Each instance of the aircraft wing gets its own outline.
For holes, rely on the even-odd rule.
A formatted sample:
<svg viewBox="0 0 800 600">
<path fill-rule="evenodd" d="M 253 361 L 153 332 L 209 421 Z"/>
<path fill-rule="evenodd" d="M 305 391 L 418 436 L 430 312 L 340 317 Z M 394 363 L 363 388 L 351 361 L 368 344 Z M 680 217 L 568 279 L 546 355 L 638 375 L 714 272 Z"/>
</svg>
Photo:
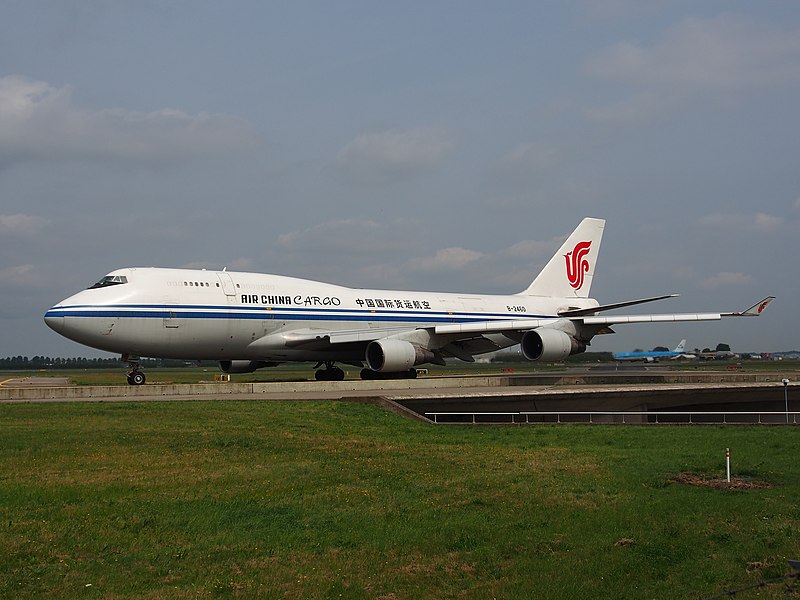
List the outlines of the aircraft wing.
<svg viewBox="0 0 800 600">
<path fill-rule="evenodd" d="M 744 311 L 709 313 L 650 314 L 640 315 L 620 315 L 606 316 L 584 315 L 585 310 L 579 310 L 562 313 L 558 317 L 589 326 L 605 326 L 618 324 L 699 321 L 719 320 L 724 317 L 758 316 L 775 297 L 769 296 Z M 502 321 L 488 321 L 439 325 L 434 327 L 434 333 L 439 334 L 494 333 L 501 333 L 509 331 L 523 331 L 533 329 L 554 323 L 558 318 L 548 319 L 525 319 Z M 593 312 L 671 297 L 671 295 L 597 307 L 589 309 Z"/>
<path fill-rule="evenodd" d="M 679 296 L 679 294 L 667 294 L 669 295 L 664 295 L 635 300 L 581 309 L 577 309 L 560 312 L 558 316 L 569 317 L 589 315 L 599 312 L 641 304 Z"/>
<path fill-rule="evenodd" d="M 757 316 L 761 314 L 765 309 L 775 298 L 774 296 L 769 296 L 760 301 L 744 311 L 740 312 L 725 313 L 721 316 Z"/>
<path fill-rule="evenodd" d="M 607 326 L 618 324 L 699 321 L 719 320 L 723 317 L 758 316 L 775 297 L 767 297 L 744 311 L 734 312 L 598 316 L 594 315 L 555 316 L 549 318 L 527 319 L 492 320 L 411 327 L 407 325 L 366 329 L 330 330 L 312 328 L 275 333 L 261 338 L 250 344 L 251 348 L 283 347 L 316 350 L 342 344 L 363 344 L 387 338 L 413 339 L 421 334 L 420 342 L 424 342 L 435 336 L 446 337 L 448 342 L 444 349 L 464 360 L 472 358 L 468 349 L 487 341 L 481 337 L 489 334 L 518 333 L 552 325 L 559 321 L 571 321 L 578 325 L 596 328 L 597 332 Z M 624 306 L 629 303 L 621 303 L 607 307 Z M 593 307 L 594 312 L 606 307 Z M 643 301 L 633 301 L 637 304 Z"/>
<path fill-rule="evenodd" d="M 488 321 L 439 325 L 432 328 L 434 333 L 440 335 L 451 335 L 457 338 L 461 336 L 514 332 L 522 332 L 550 325 L 562 319 L 556 318 L 549 319 L 526 319 L 502 321 Z M 717 320 L 724 316 L 734 316 L 734 313 L 694 313 L 690 314 L 671 314 L 635 315 L 570 317 L 563 319 L 588 326 L 600 328 L 616 324 Z"/>
<path fill-rule="evenodd" d="M 682 314 L 661 314 L 639 315 L 626 315 L 603 317 L 594 316 L 575 319 L 580 321 L 585 325 L 595 326 L 596 325 L 606 325 L 638 323 L 677 322 L 719 320 L 723 316 L 733 316 L 722 313 L 686 313 Z"/>
<path fill-rule="evenodd" d="M 414 330 L 404 326 L 371 329 L 343 330 L 305 329 L 295 330 L 268 335 L 257 340 L 250 347 L 275 344 L 282 345 L 291 348 L 299 348 L 312 349 L 323 348 L 335 344 L 367 342 Z"/>
<path fill-rule="evenodd" d="M 501 333 L 509 331 L 524 331 L 541 327 L 559 320 L 555 317 L 550 319 L 525 319 L 501 321 L 497 320 L 493 321 L 486 321 L 463 323 L 458 323 L 439 325 L 433 327 L 433 332 L 440 335 L 457 334 L 470 334 Z"/>
</svg>

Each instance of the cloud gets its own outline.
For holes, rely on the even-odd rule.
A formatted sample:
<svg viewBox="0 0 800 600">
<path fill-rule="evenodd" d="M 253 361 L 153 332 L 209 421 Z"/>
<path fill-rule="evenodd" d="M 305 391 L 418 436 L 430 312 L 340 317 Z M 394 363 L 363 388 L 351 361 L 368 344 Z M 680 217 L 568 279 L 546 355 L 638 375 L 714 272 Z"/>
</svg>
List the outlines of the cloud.
<svg viewBox="0 0 800 600">
<path fill-rule="evenodd" d="M 33 265 L 27 264 L 23 264 L 0 269 L 0 279 L 6 287 L 18 288 L 41 287 L 42 283 L 42 278 Z"/>
<path fill-rule="evenodd" d="M 747 285 L 753 283 L 753 277 L 749 275 L 739 272 L 721 272 L 712 276 L 707 277 L 700 282 L 700 286 L 707 289 L 712 289 L 721 287 Z"/>
<path fill-rule="evenodd" d="M 776 231 L 783 225 L 784 221 L 781 217 L 772 216 L 764 213 L 746 214 L 737 213 L 729 214 L 718 213 L 705 216 L 698 220 L 698 225 L 709 228 L 720 229 L 726 231 L 746 231 L 762 233 L 770 233 Z"/>
<path fill-rule="evenodd" d="M 278 236 L 275 244 L 278 249 L 285 252 L 323 252 L 344 251 L 348 253 L 361 252 L 383 241 L 388 232 L 385 226 L 380 225 L 373 221 L 360 219 L 341 219 L 318 224 L 302 230 L 282 234 Z"/>
<path fill-rule="evenodd" d="M 252 259 L 242 257 L 227 261 L 221 264 L 211 263 L 207 261 L 193 261 L 180 265 L 180 268 L 189 269 L 205 269 L 220 270 L 225 269 L 229 271 L 236 271 L 243 272 L 252 271 L 254 268 Z"/>
<path fill-rule="evenodd" d="M 406 264 L 413 270 L 422 271 L 449 271 L 463 269 L 484 256 L 482 253 L 475 251 L 459 247 L 451 247 L 438 250 L 433 257 L 422 257 L 416 258 Z"/>
<path fill-rule="evenodd" d="M 395 129 L 360 135 L 339 150 L 336 160 L 337 167 L 352 180 L 361 183 L 380 183 L 412 177 L 431 170 L 442 162 L 455 145 L 445 132 L 437 129 L 420 127 L 404 130 Z"/>
<path fill-rule="evenodd" d="M 590 108 L 586 113 L 589 118 L 597 120 L 636 120 L 665 110 L 701 92 L 726 93 L 736 90 L 800 83 L 800 28 L 763 25 L 738 15 L 722 15 L 711 19 L 689 18 L 665 31 L 661 38 L 649 45 L 631 41 L 620 42 L 604 49 L 584 65 L 585 73 L 598 80 L 632 85 L 636 91 L 630 97 L 608 106 Z"/>
<path fill-rule="evenodd" d="M 521 169 L 527 171 L 531 169 L 548 169 L 554 166 L 558 160 L 559 153 L 553 146 L 540 142 L 528 142 L 517 145 L 499 161 L 498 168 L 501 170 L 516 170 Z"/>
<path fill-rule="evenodd" d="M 361 219 L 340 219 L 280 235 L 258 266 L 259 269 L 325 281 L 335 281 L 343 285 L 397 289 L 418 289 L 507 293 L 517 291 L 528 285 L 536 273 L 536 266 L 542 266 L 563 241 L 563 237 L 542 241 L 527 240 L 490 251 L 441 243 L 426 224 L 412 219 L 399 219 L 383 224 Z"/>
<path fill-rule="evenodd" d="M 606 105 L 586 108 L 583 112 L 584 116 L 592 121 L 603 123 L 641 123 L 646 122 L 655 116 L 669 110 L 681 101 L 682 95 L 673 91 L 667 91 L 663 93 L 656 93 L 647 91 L 633 95 L 623 100 Z"/>
<path fill-rule="evenodd" d="M 404 283 L 399 272 L 399 266 L 419 245 L 419 223 L 406 219 L 398 219 L 382 224 L 366 219 L 352 218 L 335 220 L 317 224 L 307 228 L 279 235 L 273 245 L 273 250 L 260 262 L 269 270 L 276 270 L 289 275 L 329 281 L 335 280 L 343 285 L 397 287 L 402 287 Z"/>
<path fill-rule="evenodd" d="M 511 257 L 511 258 L 527 260 L 542 257 L 550 258 L 555 251 L 565 240 L 567 236 L 558 236 L 546 241 L 530 240 L 524 240 L 516 243 L 510 247 L 498 253 L 501 258 Z"/>
<path fill-rule="evenodd" d="M 630 42 L 621 42 L 606 49 L 587 63 L 586 70 L 592 76 L 603 80 L 629 82 L 641 85 L 672 87 L 679 86 L 697 89 L 718 88 L 733 88 L 796 83 L 800 80 L 800 30 L 795 29 L 763 26 L 736 15 L 723 15 L 712 19 L 689 18 L 667 31 L 660 41 L 648 47 Z"/>
<path fill-rule="evenodd" d="M 258 140 L 252 126 L 244 120 L 221 114 L 199 113 L 191 114 L 178 110 L 165 108 L 149 112 L 139 112 L 122 108 L 92 110 L 74 105 L 70 86 L 58 88 L 47 83 L 13 75 L 0 78 L 0 166 L 13 162 L 38 159 L 57 160 L 89 159 L 94 160 L 114 159 L 153 162 L 174 161 L 207 154 L 223 153 L 255 146 Z"/>
<path fill-rule="evenodd" d="M 38 234 L 49 223 L 46 219 L 36 216 L 23 214 L 5 215 L 0 214 L 0 235 L 10 234 L 8 235 L 28 236 Z"/>
</svg>

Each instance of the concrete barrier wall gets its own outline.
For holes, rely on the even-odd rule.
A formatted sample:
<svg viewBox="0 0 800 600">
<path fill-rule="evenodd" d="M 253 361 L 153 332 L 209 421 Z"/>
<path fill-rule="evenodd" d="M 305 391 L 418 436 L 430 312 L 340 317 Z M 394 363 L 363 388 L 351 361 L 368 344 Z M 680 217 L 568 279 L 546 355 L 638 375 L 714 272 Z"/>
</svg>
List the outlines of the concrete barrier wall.
<svg viewBox="0 0 800 600">
<path fill-rule="evenodd" d="M 0 400 L 68 399 L 93 398 L 97 397 L 104 398 L 148 396 L 186 396 L 208 394 L 253 394 L 253 383 L 241 383 L 239 384 L 181 384 L 130 386 L 74 386 L 52 387 L 35 386 L 29 387 L 0 387 Z"/>
<path fill-rule="evenodd" d="M 312 381 L 285 383 L 253 383 L 253 392 L 257 394 L 282 392 L 349 391 L 389 391 L 396 390 L 472 388 L 494 387 L 508 384 L 507 378 L 502 378 L 484 376 L 480 377 L 456 378 L 427 378 L 408 380 L 357 380 L 337 382 L 324 382 Z"/>
<path fill-rule="evenodd" d="M 327 382 L 314 381 L 292 382 L 245 383 L 159 384 L 147 384 L 140 386 L 74 386 L 52 387 L 35 386 L 27 387 L 0 387 L 0 401 L 14 401 L 58 399 L 151 397 L 155 396 L 176 397 L 211 395 L 242 395 L 265 394 L 361 391 L 380 391 L 426 389 L 491 387 L 509 384 L 506 378 L 482 376 L 463 378 L 440 378 L 405 380 L 386 380 Z"/>
<path fill-rule="evenodd" d="M 291 393 L 342 392 L 385 392 L 426 389 L 497 388 L 523 386 L 557 386 L 566 390 L 571 386 L 613 386 L 666 384 L 681 385 L 771 383 L 780 385 L 781 375 L 772 374 L 708 373 L 668 373 L 648 375 L 518 375 L 504 376 L 426 377 L 410 380 L 351 380 L 339 382 L 305 381 L 295 382 L 241 383 L 222 382 L 190 384 L 146 384 L 142 386 L 74 386 L 52 387 L 39 386 L 21 387 L 0 386 L 0 401 L 15 401 L 59 399 L 153 397 L 177 397 L 186 398 L 194 396 L 238 396 Z"/>
</svg>

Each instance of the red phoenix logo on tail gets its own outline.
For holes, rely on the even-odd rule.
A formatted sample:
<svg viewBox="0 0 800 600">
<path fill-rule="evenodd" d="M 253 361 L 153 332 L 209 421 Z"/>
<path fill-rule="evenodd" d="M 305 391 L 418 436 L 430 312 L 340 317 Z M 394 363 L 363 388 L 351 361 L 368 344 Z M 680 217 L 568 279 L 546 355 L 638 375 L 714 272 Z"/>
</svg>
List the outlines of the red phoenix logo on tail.
<svg viewBox="0 0 800 600">
<path fill-rule="evenodd" d="M 586 256 L 590 252 L 591 241 L 583 241 L 576 244 L 572 251 L 565 255 L 567 279 L 571 287 L 577 290 L 581 288 L 584 282 L 585 277 L 585 273 L 589 271 L 589 262 Z"/>
</svg>

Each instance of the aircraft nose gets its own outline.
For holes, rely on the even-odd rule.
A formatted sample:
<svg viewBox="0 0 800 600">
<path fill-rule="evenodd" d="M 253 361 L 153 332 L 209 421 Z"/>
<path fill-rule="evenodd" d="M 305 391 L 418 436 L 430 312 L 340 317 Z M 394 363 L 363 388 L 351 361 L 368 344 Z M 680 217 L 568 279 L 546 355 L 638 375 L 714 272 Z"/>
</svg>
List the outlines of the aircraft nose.
<svg viewBox="0 0 800 600">
<path fill-rule="evenodd" d="M 45 314 L 44 319 L 45 323 L 52 329 L 58 333 L 62 334 L 64 330 L 64 317 L 58 314 L 52 309 Z"/>
</svg>

